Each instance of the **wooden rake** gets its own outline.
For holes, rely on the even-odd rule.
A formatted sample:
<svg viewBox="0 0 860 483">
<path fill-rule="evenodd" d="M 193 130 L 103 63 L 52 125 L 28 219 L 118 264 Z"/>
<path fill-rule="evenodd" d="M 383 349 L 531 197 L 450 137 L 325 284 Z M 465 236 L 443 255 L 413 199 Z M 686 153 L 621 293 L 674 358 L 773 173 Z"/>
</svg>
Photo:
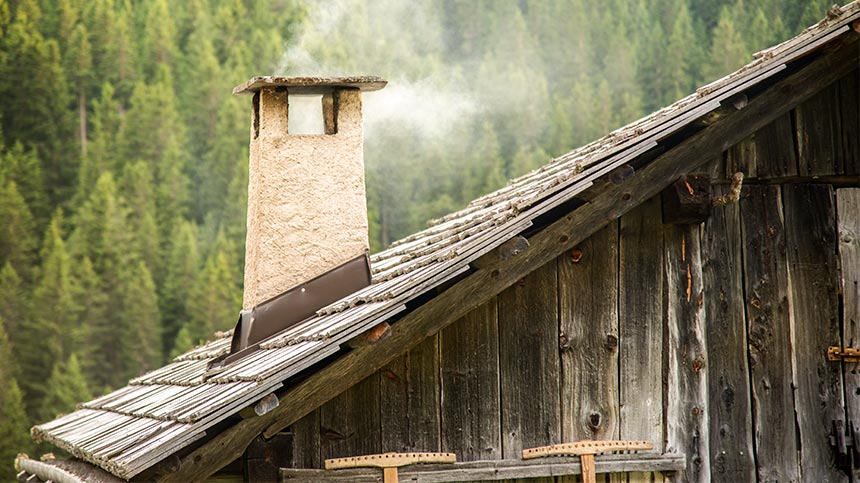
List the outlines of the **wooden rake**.
<svg viewBox="0 0 860 483">
<path fill-rule="evenodd" d="M 421 463 L 456 463 L 456 455 L 452 453 L 433 453 L 429 452 L 407 453 L 393 453 L 388 453 L 351 457 L 328 459 L 324 460 L 326 470 L 365 467 L 378 467 L 383 469 L 383 483 L 398 483 L 398 467 Z"/>
<path fill-rule="evenodd" d="M 580 455 L 582 477 L 583 483 L 596 483 L 595 455 L 610 453 L 636 452 L 640 450 L 653 450 L 653 443 L 649 441 L 600 441 L 584 440 L 579 442 L 558 444 L 548 446 L 538 447 L 523 450 L 523 459 L 530 459 L 542 457 Z"/>
</svg>

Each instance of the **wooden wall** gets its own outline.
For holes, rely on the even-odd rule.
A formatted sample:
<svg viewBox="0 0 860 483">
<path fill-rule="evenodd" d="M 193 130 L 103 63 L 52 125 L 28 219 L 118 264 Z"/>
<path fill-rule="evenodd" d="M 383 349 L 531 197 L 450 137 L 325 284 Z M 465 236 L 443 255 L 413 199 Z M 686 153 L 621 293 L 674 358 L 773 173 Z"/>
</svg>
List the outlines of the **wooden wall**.
<svg viewBox="0 0 860 483">
<path fill-rule="evenodd" d="M 713 168 L 715 196 L 727 191 L 726 181 L 737 170 L 748 174 L 740 203 L 717 208 L 703 225 L 663 225 L 659 196 L 651 199 L 477 309 L 294 425 L 294 467 L 319 467 L 325 458 L 391 451 L 452 451 L 462 460 L 518 458 L 522 448 L 580 439 L 651 439 L 660 450 L 686 453 L 689 468 L 677 481 L 850 481 L 835 465 L 828 438 L 832 419 L 850 419 L 860 426 L 860 366 L 826 361 L 829 345 L 860 346 L 860 105 L 858 76 L 856 72 L 727 151 L 723 163 Z M 658 474 L 613 475 L 608 481 L 663 481 Z"/>
</svg>

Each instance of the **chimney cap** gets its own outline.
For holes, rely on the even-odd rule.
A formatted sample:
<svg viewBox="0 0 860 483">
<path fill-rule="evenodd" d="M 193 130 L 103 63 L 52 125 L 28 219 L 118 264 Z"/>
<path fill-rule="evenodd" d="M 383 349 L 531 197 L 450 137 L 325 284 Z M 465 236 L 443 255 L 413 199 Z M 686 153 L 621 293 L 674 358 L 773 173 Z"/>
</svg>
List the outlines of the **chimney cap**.
<svg viewBox="0 0 860 483">
<path fill-rule="evenodd" d="M 379 90 L 386 86 L 387 81 L 379 77 L 373 76 L 327 77 L 294 77 L 272 76 L 256 76 L 244 83 L 237 86 L 232 90 L 234 95 L 255 93 L 265 87 L 284 87 L 302 93 L 311 93 L 332 88 L 340 88 L 357 89 L 363 91 L 374 91 Z"/>
</svg>

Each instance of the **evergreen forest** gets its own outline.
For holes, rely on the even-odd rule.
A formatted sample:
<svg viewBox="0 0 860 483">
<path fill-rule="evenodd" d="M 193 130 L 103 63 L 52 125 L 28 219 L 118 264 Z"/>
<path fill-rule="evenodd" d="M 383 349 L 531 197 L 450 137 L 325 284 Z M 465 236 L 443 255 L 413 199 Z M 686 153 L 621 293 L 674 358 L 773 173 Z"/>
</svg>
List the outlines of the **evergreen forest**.
<svg viewBox="0 0 860 483">
<path fill-rule="evenodd" d="M 255 75 L 380 75 L 391 82 L 385 90 L 365 96 L 365 145 L 371 244 L 374 250 L 423 227 L 425 220 L 450 212 L 551 159 L 663 106 L 746 63 L 753 53 L 790 37 L 824 16 L 831 0 L 381 0 L 0 0 L 0 383 L 0 481 L 10 480 L 15 453 L 43 451 L 30 441 L 28 427 L 74 409 L 75 404 L 124 385 L 128 379 L 164 364 L 173 356 L 232 326 L 241 307 L 251 99 L 231 96 L 231 88 Z"/>
</svg>

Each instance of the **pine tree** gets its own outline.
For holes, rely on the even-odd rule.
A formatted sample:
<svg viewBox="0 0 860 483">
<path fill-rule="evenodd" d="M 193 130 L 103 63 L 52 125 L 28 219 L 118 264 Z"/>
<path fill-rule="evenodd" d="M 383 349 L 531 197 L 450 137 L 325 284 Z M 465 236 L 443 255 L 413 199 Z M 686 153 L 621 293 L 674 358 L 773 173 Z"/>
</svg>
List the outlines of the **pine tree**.
<svg viewBox="0 0 860 483">
<path fill-rule="evenodd" d="M 74 410 L 77 404 L 89 401 L 92 397 L 76 354 L 72 354 L 66 362 L 58 361 L 54 366 L 46 385 L 50 389 L 43 401 L 39 414 L 39 421 L 49 421 L 61 414 L 65 414 Z"/>
<path fill-rule="evenodd" d="M 18 7 L 13 20 L 6 29 L 5 35 L 0 38 L 0 56 L 5 57 L 0 64 L 0 98 L 4 99 L 2 109 L 5 113 L 0 118 L 6 145 L 13 145 L 16 140 L 31 144 L 38 149 L 40 159 L 44 162 L 48 179 L 47 187 L 53 200 L 59 200 L 69 187 L 69 180 L 74 179 L 73 169 L 76 163 L 70 160 L 65 148 L 70 138 L 71 132 L 67 108 L 69 99 L 67 94 L 65 73 L 61 65 L 58 44 L 52 39 L 44 39 L 37 27 L 41 12 L 34 2 L 21 2 Z M 22 85 L 27 85 L 28 95 L 24 96 L 19 94 Z"/>
<path fill-rule="evenodd" d="M 195 347 L 196 343 L 191 334 L 192 330 L 189 324 L 182 324 L 182 327 L 179 331 L 174 340 L 170 341 L 173 343 L 170 353 L 170 358 L 174 358 L 194 347 Z"/>
<path fill-rule="evenodd" d="M 128 214 L 127 225 L 129 232 L 131 246 L 127 247 L 132 256 L 142 259 L 148 268 L 159 276 L 162 263 L 158 259 L 159 247 L 159 235 L 155 220 L 156 207 L 151 168 L 147 163 L 140 161 L 125 166 L 120 184 L 120 191 L 124 194 L 122 199 L 125 203 L 125 210 Z"/>
<path fill-rule="evenodd" d="M 10 345 L 4 329 L 4 321 L 0 318 L 0 381 L 3 381 L 4 388 L 0 393 L 0 460 L 7 463 L 0 465 L 0 481 L 15 481 L 15 470 L 11 463 L 18 453 L 27 453 L 32 446 L 29 434 L 29 419 L 25 412 L 22 393 L 17 383 L 10 354 Z"/>
<path fill-rule="evenodd" d="M 82 369 L 91 387 L 103 387 L 108 384 L 104 367 L 110 367 L 104 353 L 111 348 L 100 345 L 99 341 L 110 340 L 114 329 L 113 321 L 109 313 L 109 293 L 102 285 L 102 280 L 95 271 L 92 263 L 89 258 L 85 257 L 73 265 L 75 300 L 79 300 L 77 318 L 80 322 L 76 332 L 71 335 L 71 339 L 78 342 L 81 354 L 89 354 L 81 362 Z"/>
<path fill-rule="evenodd" d="M 17 185 L 19 193 L 24 199 L 36 222 L 37 227 L 41 229 L 46 225 L 50 215 L 48 195 L 40 160 L 35 149 L 25 149 L 23 143 L 17 141 L 9 148 L 4 151 L 2 144 L 2 133 L 0 133 L 0 186 L 12 181 Z"/>
<path fill-rule="evenodd" d="M 226 330 L 233 324 L 241 305 L 241 294 L 234 284 L 227 252 L 223 246 L 226 242 L 221 234 L 219 240 L 206 260 L 204 266 L 191 290 L 188 302 L 189 320 L 189 330 L 191 338 L 195 343 L 210 340 L 215 330 Z"/>
<path fill-rule="evenodd" d="M 78 24 L 71 33 L 63 61 L 66 65 L 66 70 L 70 75 L 69 79 L 74 87 L 74 94 L 77 98 L 78 114 L 78 138 L 81 160 L 87 156 L 87 98 L 92 78 L 92 49 L 86 27 L 82 24 Z"/>
<path fill-rule="evenodd" d="M 10 263 L 18 273 L 29 273 L 34 261 L 34 252 L 36 245 L 36 241 L 34 237 L 35 225 L 32 215 L 26 203 L 18 191 L 17 184 L 13 181 L 9 181 L 5 185 L 0 185 L 0 220 L 4 220 L 0 225 L 0 264 Z"/>
<path fill-rule="evenodd" d="M 27 313 L 27 297 L 20 277 L 12 266 L 10 262 L 7 262 L 0 271 L 0 320 L 4 321 L 6 334 L 18 334 L 18 326 L 25 317 Z"/>
<path fill-rule="evenodd" d="M 174 228 L 174 234 L 170 237 L 171 243 L 167 260 L 166 275 L 160 291 L 160 297 L 163 332 L 163 347 L 167 353 L 175 347 L 174 340 L 180 330 L 190 318 L 188 307 L 191 289 L 195 282 L 200 269 L 196 225 L 187 221 L 183 221 Z"/>
<path fill-rule="evenodd" d="M 665 63 L 665 74 L 669 81 L 668 89 L 661 94 L 662 105 L 666 105 L 688 94 L 692 93 L 696 86 L 698 79 L 697 67 L 701 64 L 702 55 L 699 47 L 700 43 L 696 37 L 691 18 L 685 2 L 682 1 L 672 24 L 665 55 L 661 60 Z"/>
<path fill-rule="evenodd" d="M 743 40 L 735 28 L 729 8 L 722 8 L 718 23 L 713 33 L 709 59 L 703 69 L 704 76 L 711 82 L 731 72 L 741 66 L 747 58 L 747 54 Z"/>
<path fill-rule="evenodd" d="M 117 386 L 123 384 L 125 380 L 157 367 L 162 361 L 162 342 L 160 330 L 160 319 L 156 289 L 150 273 L 142 260 L 121 268 L 119 279 L 118 295 L 120 299 L 121 307 L 117 315 L 119 338 L 117 347 L 119 364 L 112 385 Z"/>
<path fill-rule="evenodd" d="M 42 262 L 36 286 L 32 294 L 30 314 L 20 323 L 21 334 L 16 343 L 16 360 L 20 361 L 21 373 L 21 385 L 28 403 L 28 410 L 32 415 L 40 407 L 47 390 L 43 382 L 50 376 L 54 363 L 63 357 L 63 335 L 73 330 L 76 325 L 74 318 L 77 308 L 73 297 L 74 293 L 69 274 L 70 262 L 62 236 L 62 214 L 58 211 L 53 218 L 46 233 L 40 255 Z"/>
</svg>

